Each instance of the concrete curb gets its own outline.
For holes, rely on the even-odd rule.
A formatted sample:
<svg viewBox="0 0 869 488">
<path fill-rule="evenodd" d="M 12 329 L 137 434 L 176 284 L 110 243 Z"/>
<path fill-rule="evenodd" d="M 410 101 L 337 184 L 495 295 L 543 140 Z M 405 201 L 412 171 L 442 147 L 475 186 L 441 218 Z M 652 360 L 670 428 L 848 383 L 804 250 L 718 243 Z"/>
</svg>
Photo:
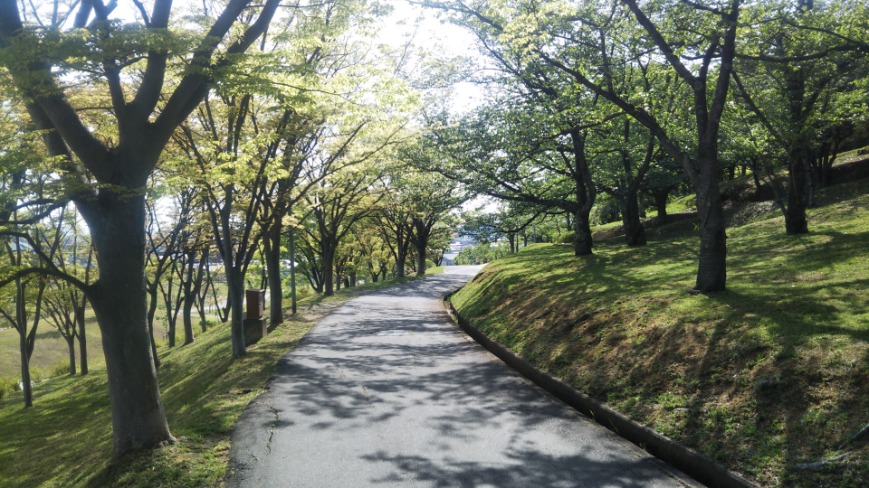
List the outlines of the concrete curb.
<svg viewBox="0 0 869 488">
<path fill-rule="evenodd" d="M 449 299 L 451 294 L 444 298 L 446 308 L 463 330 L 476 341 L 512 368 L 557 398 L 600 424 L 692 477 L 696 480 L 712 488 L 754 488 L 758 486 L 726 468 L 712 459 L 689 448 L 685 447 L 645 426 L 638 423 L 619 413 L 602 403 L 574 389 L 566 383 L 546 372 L 539 369 L 501 344 L 491 339 L 474 327 L 459 314 Z"/>
</svg>

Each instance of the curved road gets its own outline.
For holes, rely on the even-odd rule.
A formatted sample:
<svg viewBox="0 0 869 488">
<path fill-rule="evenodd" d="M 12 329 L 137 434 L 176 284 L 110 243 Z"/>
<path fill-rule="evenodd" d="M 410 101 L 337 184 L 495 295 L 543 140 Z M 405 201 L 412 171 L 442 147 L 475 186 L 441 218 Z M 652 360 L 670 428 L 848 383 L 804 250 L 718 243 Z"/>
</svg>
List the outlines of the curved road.
<svg viewBox="0 0 869 488">
<path fill-rule="evenodd" d="M 248 407 L 232 435 L 230 487 L 605 487 L 697 486 L 688 478 L 544 393 L 518 375 L 463 334 L 443 311 L 441 297 L 463 285 L 480 267 L 448 267 L 448 272 L 354 299 L 322 319 L 296 349 L 282 359 L 267 391 Z"/>
</svg>

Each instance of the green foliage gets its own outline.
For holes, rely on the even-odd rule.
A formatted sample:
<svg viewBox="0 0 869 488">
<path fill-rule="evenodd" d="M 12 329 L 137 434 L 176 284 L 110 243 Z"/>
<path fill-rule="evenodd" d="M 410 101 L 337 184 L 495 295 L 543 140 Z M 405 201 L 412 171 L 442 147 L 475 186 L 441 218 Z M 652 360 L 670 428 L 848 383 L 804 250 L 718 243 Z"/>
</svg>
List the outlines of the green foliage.
<svg viewBox="0 0 869 488">
<path fill-rule="evenodd" d="M 490 243 L 480 243 L 466 247 L 459 253 L 455 259 L 456 265 L 468 265 L 485 264 L 505 256 L 509 254 L 509 248 L 507 243 L 501 242 L 492 244 Z"/>
</svg>

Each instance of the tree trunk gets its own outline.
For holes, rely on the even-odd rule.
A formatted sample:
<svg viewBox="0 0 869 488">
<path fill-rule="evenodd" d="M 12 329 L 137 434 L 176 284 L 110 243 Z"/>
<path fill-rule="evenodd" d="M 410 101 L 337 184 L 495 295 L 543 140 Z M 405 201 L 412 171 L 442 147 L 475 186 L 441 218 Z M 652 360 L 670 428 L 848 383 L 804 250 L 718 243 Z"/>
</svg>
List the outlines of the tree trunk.
<svg viewBox="0 0 869 488">
<path fill-rule="evenodd" d="M 69 356 L 69 376 L 75 376 L 77 372 L 76 369 L 75 339 L 73 335 L 69 335 L 69 336 L 65 338 L 67 343 Z"/>
<path fill-rule="evenodd" d="M 719 177 L 720 170 L 715 151 L 707 149 L 705 157 L 699 161 L 701 170 L 698 175 L 696 190 L 697 207 L 700 224 L 700 241 L 699 264 L 694 290 L 705 293 L 724 291 L 726 284 L 726 238 L 724 217 L 720 198 Z"/>
<path fill-rule="evenodd" d="M 662 225 L 668 222 L 669 218 L 667 211 L 667 206 L 669 194 L 670 192 L 668 188 L 663 190 L 656 190 L 652 192 L 653 197 L 655 201 L 656 211 L 657 212 L 656 221 L 658 225 Z"/>
<path fill-rule="evenodd" d="M 82 376 L 89 374 L 88 364 L 87 341 L 85 319 L 85 307 L 83 303 L 82 305 L 76 307 L 75 311 L 78 328 L 79 353 L 80 357 L 79 371 Z"/>
<path fill-rule="evenodd" d="M 428 238 L 427 236 L 418 235 L 416 241 L 415 246 L 417 257 L 417 263 L 416 276 L 424 276 L 426 273 L 426 253 Z"/>
<path fill-rule="evenodd" d="M 291 295 L 291 311 L 294 316 L 297 312 L 296 278 L 295 273 L 295 261 L 296 257 L 295 248 L 295 233 L 294 229 L 290 228 L 289 242 L 290 260 L 290 273 Z"/>
<path fill-rule="evenodd" d="M 396 278 L 400 279 L 404 278 L 405 274 L 406 260 L 406 254 L 400 255 L 396 261 Z M 384 275 L 384 279 L 386 278 Z"/>
<path fill-rule="evenodd" d="M 31 380 L 27 350 L 26 332 L 22 331 L 19 331 L 19 343 L 21 370 L 21 384 L 24 404 L 25 408 L 32 407 L 33 403 Z M 22 323 L 26 325 L 26 321 Z"/>
<path fill-rule="evenodd" d="M 183 306 L 184 343 L 186 345 L 193 343 L 195 339 L 193 331 L 192 318 L 192 311 L 195 300 L 195 296 L 189 294 L 185 296 Z"/>
<path fill-rule="evenodd" d="M 628 246 L 641 246 L 647 243 L 645 230 L 640 219 L 639 205 L 637 192 L 632 192 L 621 199 L 622 220 L 625 233 L 626 242 Z"/>
<path fill-rule="evenodd" d="M 322 249 L 323 269 L 323 294 L 326 296 L 330 296 L 334 295 L 334 248 L 325 242 Z"/>
<path fill-rule="evenodd" d="M 806 212 L 807 205 L 806 190 L 808 186 L 808 179 L 806 174 L 804 162 L 799 150 L 795 150 L 789 157 L 789 166 L 787 203 L 785 219 L 786 231 L 787 235 L 796 235 L 808 233 L 807 217 Z"/>
<path fill-rule="evenodd" d="M 592 181 L 585 150 L 585 135 L 578 129 L 574 128 L 570 132 L 574 155 L 574 165 L 575 193 L 577 204 L 574 214 L 575 237 L 574 246 L 575 257 L 592 255 L 593 240 L 590 228 L 590 212 L 596 198 L 596 191 Z"/>
<path fill-rule="evenodd" d="M 155 281 L 153 285 L 147 288 L 147 293 L 150 298 L 149 303 L 149 308 L 147 314 L 147 321 L 151 347 L 151 352 L 154 363 L 155 369 L 159 369 L 161 365 L 156 348 L 156 343 L 154 335 L 154 320 L 158 304 L 158 291 L 157 289 L 158 285 L 155 277 Z"/>
<path fill-rule="evenodd" d="M 203 272 L 202 259 L 197 261 L 198 254 L 196 249 L 190 249 L 186 254 L 186 278 L 182 284 L 184 289 L 182 320 L 184 329 L 184 346 L 193 343 L 195 339 L 193 331 L 192 314 L 193 308 L 198 297 L 203 277 Z"/>
<path fill-rule="evenodd" d="M 165 310 L 165 316 L 168 328 L 167 336 L 168 340 L 168 347 L 175 347 L 176 343 L 177 310 L 174 310 L 173 298 L 174 276 L 174 264 L 173 266 L 173 270 L 170 272 L 168 282 L 165 289 L 163 291 L 163 295 Z"/>
<path fill-rule="evenodd" d="M 246 353 L 246 345 L 244 339 L 244 331 L 243 327 L 244 313 L 244 280 L 239 270 L 232 267 L 228 267 L 226 272 L 228 293 L 230 302 L 231 314 L 232 353 L 234 357 L 243 357 Z"/>
<path fill-rule="evenodd" d="M 592 233 L 590 227 L 589 210 L 579 209 L 575 214 L 574 222 L 575 230 L 574 251 L 576 257 L 589 255 L 593 254 L 593 242 Z"/>
<path fill-rule="evenodd" d="M 280 255 L 282 227 L 279 222 L 273 222 L 268 233 L 264 238 L 263 242 L 264 246 L 264 252 L 268 277 L 270 300 L 269 299 L 270 315 L 270 327 L 275 327 L 283 322 L 282 284 Z"/>
<path fill-rule="evenodd" d="M 95 313 L 102 332 L 102 343 L 106 361 L 112 416 L 114 454 L 116 458 L 131 450 L 150 447 L 174 440 L 168 428 L 155 371 L 147 322 L 145 271 L 144 261 L 145 249 L 144 227 L 145 215 L 144 195 L 136 191 L 130 191 L 119 195 L 104 189 L 91 217 L 88 221 L 98 261 L 99 279 L 89 291 L 88 298 Z"/>
</svg>

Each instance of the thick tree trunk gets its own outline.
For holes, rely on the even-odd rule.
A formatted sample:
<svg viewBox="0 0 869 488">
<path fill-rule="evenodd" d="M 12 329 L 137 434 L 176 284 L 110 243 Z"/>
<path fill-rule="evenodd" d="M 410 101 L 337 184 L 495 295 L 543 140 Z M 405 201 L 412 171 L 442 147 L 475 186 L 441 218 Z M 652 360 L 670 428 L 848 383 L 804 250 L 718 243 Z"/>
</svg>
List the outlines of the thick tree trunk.
<svg viewBox="0 0 869 488">
<path fill-rule="evenodd" d="M 652 193 L 655 203 L 657 215 L 656 218 L 657 225 L 661 225 L 667 223 L 669 219 L 667 212 L 667 206 L 669 194 L 669 190 L 657 190 Z"/>
<path fill-rule="evenodd" d="M 89 291 L 88 298 L 95 313 L 102 332 L 102 343 L 106 361 L 111 405 L 115 457 L 136 449 L 151 447 L 174 440 L 168 428 L 155 371 L 147 322 L 144 251 L 145 247 L 144 228 L 145 214 L 144 195 L 133 191 L 119 195 L 104 190 L 95 209 L 99 216 L 88 220 L 99 265 L 99 278 Z"/>
<path fill-rule="evenodd" d="M 282 284 L 280 255 L 282 227 L 279 222 L 273 222 L 268 233 L 264 238 L 264 250 L 269 287 L 270 327 L 274 327 L 283 322 Z"/>
<path fill-rule="evenodd" d="M 334 255 L 335 251 L 333 247 L 325 243 L 322 250 L 323 268 L 323 294 L 326 296 L 330 296 L 334 295 L 335 288 L 334 287 Z"/>
<path fill-rule="evenodd" d="M 426 273 L 426 252 L 428 239 L 421 236 L 417 236 L 417 240 L 415 246 L 417 257 L 417 263 L 416 276 L 424 276 Z"/>
<path fill-rule="evenodd" d="M 396 276 L 399 280 L 405 277 L 406 257 L 406 253 L 399 253 L 399 254 L 396 260 Z M 384 274 L 384 280 L 386 277 Z"/>
<path fill-rule="evenodd" d="M 808 186 L 808 180 L 805 169 L 805 165 L 801 156 L 797 151 L 790 155 L 788 180 L 788 189 L 786 213 L 785 217 L 786 233 L 789 235 L 796 235 L 808 233 L 806 209 L 808 205 L 806 190 Z"/>
<path fill-rule="evenodd" d="M 622 209 L 622 220 L 625 233 L 626 242 L 628 246 L 641 246 L 647 243 L 645 230 L 640 219 L 639 205 L 637 192 L 633 192 L 623 197 L 621 203 Z"/>
<path fill-rule="evenodd" d="M 585 136 L 580 130 L 575 128 L 570 131 L 574 152 L 574 163 L 575 193 L 577 205 L 574 211 L 574 218 L 575 236 L 574 247 L 575 257 L 584 256 L 593 254 L 593 240 L 590 228 L 590 212 L 596 198 L 596 191 L 592 181 L 585 150 Z"/>
<path fill-rule="evenodd" d="M 700 224 L 700 240 L 699 265 L 694 290 L 704 293 L 724 291 L 726 286 L 726 241 L 725 224 L 720 195 L 719 178 L 720 168 L 714 151 L 707 150 L 707 156 L 699 161 L 701 170 L 697 178 L 696 194 L 698 213 Z"/>
<path fill-rule="evenodd" d="M 590 225 L 589 213 L 588 209 L 579 209 L 575 214 L 574 222 L 575 230 L 574 252 L 576 257 L 589 255 L 593 254 L 593 240 Z"/>
</svg>

